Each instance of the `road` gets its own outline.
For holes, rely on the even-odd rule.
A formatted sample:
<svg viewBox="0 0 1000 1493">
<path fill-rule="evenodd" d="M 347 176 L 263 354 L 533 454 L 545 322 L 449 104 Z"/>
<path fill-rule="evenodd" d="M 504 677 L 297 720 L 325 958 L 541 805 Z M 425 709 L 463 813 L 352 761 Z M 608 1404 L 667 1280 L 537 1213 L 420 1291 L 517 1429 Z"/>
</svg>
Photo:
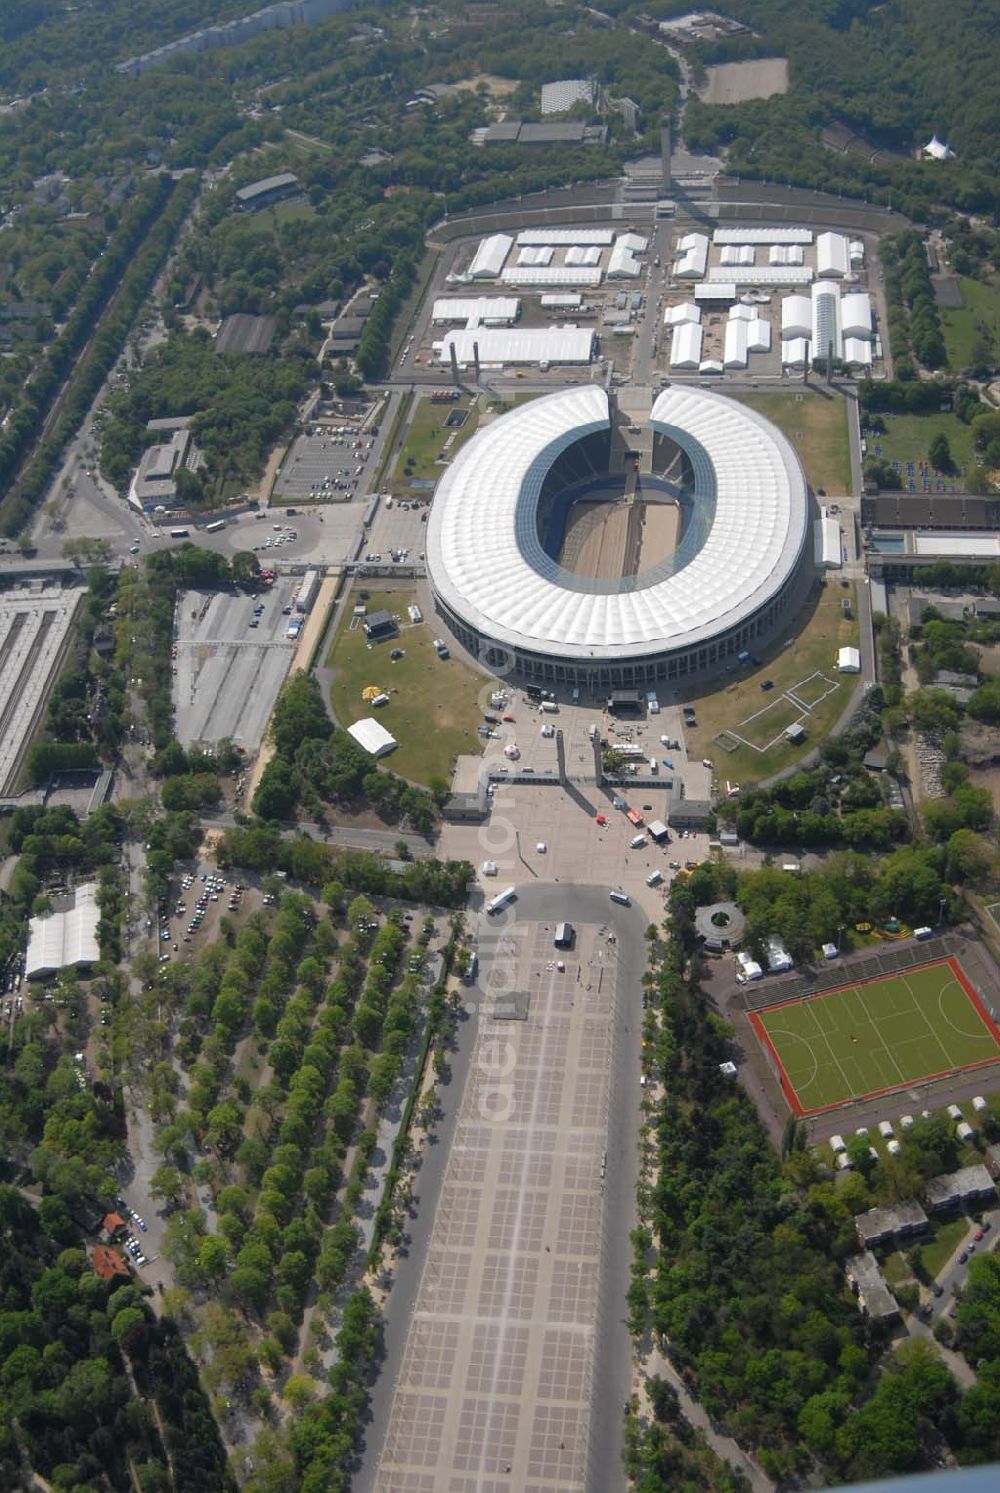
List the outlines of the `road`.
<svg viewBox="0 0 1000 1493">
<path fill-rule="evenodd" d="M 428 858 L 435 854 L 434 843 L 419 835 L 399 830 L 369 828 L 339 825 L 321 825 L 315 822 L 302 821 L 294 823 L 285 823 L 282 827 L 285 834 L 304 834 L 317 841 L 335 846 L 395 855 L 399 843 L 404 843 L 414 858 Z M 224 811 L 203 817 L 202 823 L 206 831 L 233 828 L 237 825 L 236 813 Z"/>
<path fill-rule="evenodd" d="M 519 890 L 513 925 L 569 919 L 578 924 L 605 924 L 618 934 L 618 1002 L 633 1004 L 636 1018 L 620 1017 L 613 1047 L 608 1106 L 607 1187 L 604 1203 L 603 1271 L 594 1358 L 587 1490 L 605 1493 L 627 1486 L 622 1464 L 623 1407 L 631 1388 L 631 1341 L 625 1321 L 638 1168 L 640 1017 L 641 977 L 645 967 L 644 946 L 645 917 L 637 907 L 623 908 L 610 903 L 603 888 L 534 882 Z M 457 1049 L 449 1055 L 450 1077 L 439 1089 L 441 1113 L 432 1144 L 425 1151 L 415 1187 L 417 1205 L 409 1230 L 409 1246 L 397 1262 L 395 1280 L 385 1309 L 383 1362 L 371 1395 L 370 1417 L 360 1467 L 352 1484 L 357 1493 L 369 1493 L 373 1487 L 403 1355 L 458 1116 L 467 1084 L 475 1078 L 470 1062 L 476 1038 L 476 1021 L 473 1015 L 459 1025 Z M 492 965 L 489 938 L 480 947 L 480 985 L 486 989 Z M 483 932 L 493 928 L 481 914 Z"/>
</svg>

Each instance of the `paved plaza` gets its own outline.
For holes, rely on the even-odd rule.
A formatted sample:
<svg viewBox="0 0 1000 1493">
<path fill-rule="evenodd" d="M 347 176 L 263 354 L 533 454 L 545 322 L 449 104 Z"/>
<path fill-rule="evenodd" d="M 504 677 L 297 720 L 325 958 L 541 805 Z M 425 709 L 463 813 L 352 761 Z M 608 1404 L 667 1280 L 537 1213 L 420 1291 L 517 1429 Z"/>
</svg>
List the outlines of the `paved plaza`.
<svg viewBox="0 0 1000 1493">
<path fill-rule="evenodd" d="M 608 1111 L 617 1000 L 617 945 L 599 925 L 581 925 L 572 951 L 553 949 L 554 923 L 514 922 L 498 936 L 485 991 L 474 990 L 477 1037 L 394 1397 L 376 1483 L 379 1493 L 511 1493 L 575 1493 L 586 1486 L 602 1270 Z M 501 1020 L 505 1002 L 527 1012 L 526 1019 Z"/>
</svg>

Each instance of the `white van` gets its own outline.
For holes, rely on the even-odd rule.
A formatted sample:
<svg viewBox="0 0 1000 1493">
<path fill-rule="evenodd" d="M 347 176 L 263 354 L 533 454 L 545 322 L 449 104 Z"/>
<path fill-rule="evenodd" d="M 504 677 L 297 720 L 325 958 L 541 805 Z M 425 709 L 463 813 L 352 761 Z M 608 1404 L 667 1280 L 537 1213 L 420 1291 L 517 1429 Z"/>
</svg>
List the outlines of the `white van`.
<svg viewBox="0 0 1000 1493">
<path fill-rule="evenodd" d="M 635 850 L 643 847 L 646 843 L 646 839 L 644 834 L 637 834 L 629 841 L 629 848 Z"/>
<path fill-rule="evenodd" d="M 658 885 L 663 879 L 662 873 L 659 869 L 655 869 L 646 877 L 646 885 L 652 887 Z"/>
<path fill-rule="evenodd" d="M 609 893 L 610 900 L 621 905 L 630 906 L 631 902 L 629 896 L 621 890 L 611 890 Z"/>
</svg>

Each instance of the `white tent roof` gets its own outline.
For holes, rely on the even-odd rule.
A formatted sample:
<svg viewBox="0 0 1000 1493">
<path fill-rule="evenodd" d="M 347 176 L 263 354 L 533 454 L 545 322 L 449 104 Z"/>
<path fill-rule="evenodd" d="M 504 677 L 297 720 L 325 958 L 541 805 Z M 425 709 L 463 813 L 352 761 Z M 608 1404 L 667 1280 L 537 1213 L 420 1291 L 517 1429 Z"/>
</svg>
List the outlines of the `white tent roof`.
<svg viewBox="0 0 1000 1493">
<path fill-rule="evenodd" d="M 487 324 L 515 321 L 519 315 L 520 303 L 516 297 L 443 297 L 434 301 L 432 319 L 434 323 L 465 322 L 472 320 Z"/>
<path fill-rule="evenodd" d="M 813 280 L 813 272 L 810 266 L 795 266 L 764 265 L 751 267 L 717 265 L 708 268 L 708 278 L 710 282 L 729 282 L 737 286 L 750 285 L 774 286 L 789 285 L 808 285 Z"/>
<path fill-rule="evenodd" d="M 840 568 L 842 559 L 840 527 L 835 518 L 824 516 L 814 522 L 814 562 L 817 567 L 826 568 Z"/>
<path fill-rule="evenodd" d="M 873 322 L 871 301 L 866 293 L 854 291 L 844 295 L 841 302 L 841 324 L 845 336 L 870 338 L 873 334 Z"/>
<path fill-rule="evenodd" d="M 517 265 L 548 265 L 554 257 L 554 249 L 552 245 L 541 245 L 520 248 L 517 255 Z"/>
<path fill-rule="evenodd" d="M 756 352 L 769 351 L 771 347 L 771 323 L 763 318 L 757 317 L 746 323 L 747 331 L 747 347 L 749 352 Z"/>
<path fill-rule="evenodd" d="M 757 311 L 755 306 L 741 302 L 733 306 L 729 311 L 729 320 L 736 321 L 743 321 L 747 322 L 756 319 Z"/>
<path fill-rule="evenodd" d="M 527 267 L 511 266 L 503 270 L 500 278 L 503 284 L 526 288 L 558 286 L 579 286 L 593 288 L 601 284 L 604 272 L 599 268 L 551 265 L 546 267 L 535 266 Z"/>
<path fill-rule="evenodd" d="M 530 401 L 480 429 L 462 449 L 440 479 L 427 528 L 427 564 L 433 587 L 445 605 L 486 635 L 512 646 L 565 658 L 634 657 L 696 644 L 756 612 L 789 580 L 808 536 L 807 487 L 794 451 L 777 429 L 754 411 L 704 389 L 674 385 L 657 396 L 650 418 L 653 429 L 700 449 L 704 481 L 714 484 L 715 508 L 702 546 L 682 568 L 631 589 L 604 589 L 591 583 L 574 586 L 543 549 L 536 530 L 535 511 L 545 477 L 560 453 L 586 435 L 610 429 L 609 403 L 605 390 L 589 384 Z"/>
<path fill-rule="evenodd" d="M 808 295 L 794 294 L 783 298 L 781 305 L 781 338 L 798 337 L 809 337 L 812 329 L 812 301 Z"/>
<path fill-rule="evenodd" d="M 642 265 L 637 256 L 645 252 L 648 246 L 648 240 L 638 235 L 629 233 L 621 236 L 616 241 L 609 257 L 607 272 L 609 278 L 628 277 L 636 277 L 641 274 Z"/>
<path fill-rule="evenodd" d="M 944 160 L 953 158 L 955 153 L 947 144 L 940 141 L 935 134 L 924 148 L 924 154 L 936 160 Z"/>
<path fill-rule="evenodd" d="M 767 262 L 772 265 L 802 265 L 804 261 L 804 248 L 800 245 L 795 244 L 791 245 L 770 245 Z"/>
<path fill-rule="evenodd" d="M 751 266 L 755 264 L 756 258 L 756 249 L 750 245 L 726 245 L 721 248 L 720 261 L 723 266 Z"/>
<path fill-rule="evenodd" d="M 76 888 L 73 907 L 68 910 L 31 918 L 29 922 L 29 937 L 24 974 L 29 979 L 64 968 L 96 964 L 101 957 L 97 933 L 100 918 L 97 883 L 85 883 Z"/>
<path fill-rule="evenodd" d="M 782 351 L 782 361 L 785 366 L 794 367 L 803 367 L 810 362 L 810 343 L 808 339 L 803 337 L 793 337 L 783 342 Z"/>
<path fill-rule="evenodd" d="M 677 246 L 683 250 L 674 267 L 674 277 L 682 279 L 701 279 L 705 274 L 708 260 L 709 242 L 707 235 L 697 234 L 689 234 Z"/>
<path fill-rule="evenodd" d="M 848 274 L 850 269 L 850 262 L 848 241 L 844 235 L 831 232 L 825 232 L 818 235 L 816 241 L 817 275 L 821 278 L 842 278 Z"/>
<path fill-rule="evenodd" d="M 614 231 L 609 229 L 573 227 L 555 228 L 529 229 L 519 232 L 517 238 L 518 245 L 595 245 L 609 247 L 614 241 Z"/>
<path fill-rule="evenodd" d="M 701 308 L 690 302 L 683 302 L 674 306 L 666 308 L 664 312 L 664 325 L 674 326 L 686 322 L 695 322 L 700 323 L 702 315 Z"/>
<path fill-rule="evenodd" d="M 581 293 L 569 293 L 560 293 L 542 294 L 540 298 L 541 307 L 549 309 L 579 309 L 584 302 Z"/>
<path fill-rule="evenodd" d="M 763 244 L 791 244 L 810 245 L 813 240 L 813 231 L 807 228 L 781 227 L 762 227 L 754 228 L 717 228 L 713 234 L 713 240 L 716 245 Z"/>
<path fill-rule="evenodd" d="M 672 334 L 669 362 L 672 368 L 696 368 L 701 360 L 703 337 L 703 330 L 700 323 L 686 321 L 676 325 Z"/>
<path fill-rule="evenodd" d="M 838 672 L 860 672 L 861 660 L 859 649 L 852 647 L 841 647 L 838 652 Z"/>
<path fill-rule="evenodd" d="M 580 265 L 595 266 L 600 263 L 602 249 L 598 245 L 584 246 L 573 245 L 566 248 L 564 254 L 564 264 L 569 265 Z"/>
<path fill-rule="evenodd" d="M 474 278 L 497 278 L 513 245 L 513 238 L 503 234 L 495 234 L 482 240 L 470 265 L 468 273 Z"/>
<path fill-rule="evenodd" d="M 581 364 L 591 362 L 595 334 L 593 329 L 563 326 L 537 328 L 494 328 L 484 327 L 447 332 L 440 346 L 439 362 L 450 363 L 450 348 L 453 344 L 459 366 L 468 366 L 474 362 L 474 346 L 478 344 L 480 364 L 506 364 L 522 363 Z"/>
<path fill-rule="evenodd" d="M 705 283 L 693 287 L 694 298 L 696 303 L 700 301 L 710 304 L 716 304 L 724 300 L 735 300 L 737 293 L 736 285 L 730 281 L 711 284 Z"/>
<path fill-rule="evenodd" d="M 395 738 L 374 718 L 362 718 L 347 728 L 349 735 L 366 751 L 374 756 L 379 757 L 393 750 L 398 744 Z"/>
<path fill-rule="evenodd" d="M 723 363 L 725 368 L 745 368 L 747 364 L 747 322 L 737 319 L 732 319 L 727 322 L 725 330 Z"/>
<path fill-rule="evenodd" d="M 843 361 L 850 365 L 860 367 L 870 367 L 872 363 L 873 344 L 867 339 L 852 337 L 845 337 L 843 341 Z"/>
</svg>

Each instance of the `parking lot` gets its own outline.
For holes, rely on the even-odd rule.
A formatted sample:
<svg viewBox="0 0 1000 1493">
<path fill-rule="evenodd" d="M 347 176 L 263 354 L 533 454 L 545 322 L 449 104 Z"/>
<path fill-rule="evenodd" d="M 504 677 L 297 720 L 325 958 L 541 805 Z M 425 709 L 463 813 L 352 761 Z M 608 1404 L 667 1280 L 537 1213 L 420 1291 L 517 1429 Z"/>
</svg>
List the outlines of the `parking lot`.
<svg viewBox="0 0 1000 1493">
<path fill-rule="evenodd" d="M 360 433 L 356 427 L 321 427 L 315 435 L 303 434 L 296 438 L 282 465 L 275 483 L 273 501 L 304 500 L 315 502 L 334 502 L 347 500 L 358 492 L 360 482 L 363 490 L 365 467 L 373 447 L 373 437 Z"/>
<path fill-rule="evenodd" d="M 286 636 L 290 610 L 300 581 L 292 577 L 282 577 L 256 601 L 252 596 L 224 592 L 213 594 L 191 591 L 180 596 L 175 617 L 174 702 L 178 738 L 185 747 L 197 743 L 212 745 L 228 738 L 248 752 L 259 748 L 271 712 L 294 655 L 295 643 Z M 255 604 L 264 604 L 255 626 Z"/>
<path fill-rule="evenodd" d="M 618 948 L 607 927 L 581 925 L 574 949 L 561 951 L 553 947 L 554 924 L 518 923 L 501 935 L 486 990 L 475 993 L 481 1003 L 477 1038 L 395 1393 L 376 1485 L 384 1493 L 439 1487 L 581 1489 L 588 1465 L 604 1233 L 609 1101 L 618 988 Z M 512 988 L 519 992 L 525 1019 L 499 1020 Z"/>
</svg>

